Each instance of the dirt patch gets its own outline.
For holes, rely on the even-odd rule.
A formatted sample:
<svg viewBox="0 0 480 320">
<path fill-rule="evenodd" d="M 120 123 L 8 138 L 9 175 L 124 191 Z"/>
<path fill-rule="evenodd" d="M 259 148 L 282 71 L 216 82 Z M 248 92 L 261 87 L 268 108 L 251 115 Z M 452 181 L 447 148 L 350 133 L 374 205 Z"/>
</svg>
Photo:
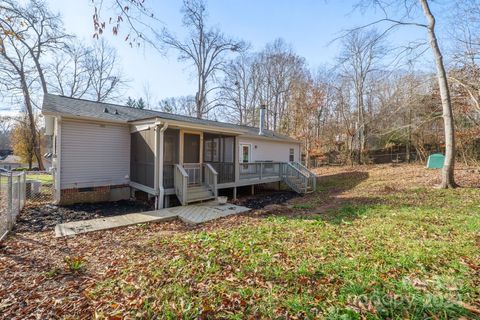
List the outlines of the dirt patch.
<svg viewBox="0 0 480 320">
<path fill-rule="evenodd" d="M 50 230 L 54 228 L 56 224 L 74 221 L 78 221 L 125 214 L 152 210 L 150 207 L 141 203 L 132 201 L 119 201 L 117 202 L 93 203 L 87 203 L 68 206 L 42 205 L 33 205 L 25 207 L 17 219 L 15 227 L 15 232 L 33 232 Z"/>
</svg>

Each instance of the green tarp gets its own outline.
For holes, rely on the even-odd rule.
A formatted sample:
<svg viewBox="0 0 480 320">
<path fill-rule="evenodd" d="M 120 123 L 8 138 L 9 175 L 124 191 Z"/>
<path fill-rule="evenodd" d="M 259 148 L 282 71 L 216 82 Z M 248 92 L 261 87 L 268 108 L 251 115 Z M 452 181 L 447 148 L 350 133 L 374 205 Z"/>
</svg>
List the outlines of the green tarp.
<svg viewBox="0 0 480 320">
<path fill-rule="evenodd" d="M 443 154 L 433 154 L 429 156 L 427 164 L 427 168 L 432 169 L 439 169 L 443 168 L 444 165 L 445 157 Z"/>
</svg>

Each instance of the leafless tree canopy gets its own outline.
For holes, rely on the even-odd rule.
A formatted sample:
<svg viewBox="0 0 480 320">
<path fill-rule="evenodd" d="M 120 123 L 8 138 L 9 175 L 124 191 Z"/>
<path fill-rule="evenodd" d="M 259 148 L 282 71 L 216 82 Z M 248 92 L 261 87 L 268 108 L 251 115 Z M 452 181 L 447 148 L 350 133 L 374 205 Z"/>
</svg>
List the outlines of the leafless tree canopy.
<svg viewBox="0 0 480 320">
<path fill-rule="evenodd" d="M 62 23 L 57 13 L 52 13 L 42 1 L 32 0 L 23 5 L 12 0 L 4 0 L 0 5 L 0 62 L 0 85 L 9 90 L 12 96 L 22 97 L 24 107 L 29 123 L 32 147 L 39 167 L 43 169 L 42 158 L 40 151 L 40 143 L 37 138 L 37 127 L 35 122 L 34 109 L 38 105 L 39 97 L 35 93 L 39 88 L 43 94 L 48 92 L 47 80 L 45 74 L 45 56 L 62 46 L 68 35 L 63 32 Z"/>
<path fill-rule="evenodd" d="M 183 3 L 183 23 L 189 34 L 188 38 L 183 41 L 166 29 L 164 29 L 159 39 L 167 48 L 171 48 L 177 51 L 179 60 L 192 63 L 194 67 L 197 86 L 197 91 L 195 95 L 196 107 L 196 116 L 200 118 L 204 117 L 218 105 L 217 99 L 211 98 L 211 93 L 217 89 L 214 84 L 215 79 L 223 69 L 229 53 L 242 52 L 246 47 L 245 43 L 241 41 L 237 41 L 230 38 L 223 34 L 220 30 L 213 28 L 207 26 L 207 17 L 205 3 L 201 0 L 185 0 Z"/>
<path fill-rule="evenodd" d="M 456 186 L 452 175 L 455 159 L 470 163 L 480 161 L 480 67 L 478 63 L 480 52 L 480 4 L 478 0 L 456 1 L 446 3 L 423 0 L 362 0 L 353 9 L 361 11 L 376 10 L 380 19 L 349 29 L 337 40 L 341 47 L 333 65 L 314 68 L 284 40 L 276 39 L 257 51 L 251 51 L 246 43 L 226 35 L 209 20 L 206 4 L 203 0 L 184 0 L 182 8 L 185 37 L 179 37 L 167 28 L 160 27 L 144 1 L 131 0 L 95 2 L 94 24 L 96 39 L 93 44 L 86 44 L 65 33 L 58 15 L 49 11 L 44 2 L 33 0 L 23 6 L 12 0 L 5 0 L 0 3 L 0 85 L 3 98 L 18 104 L 26 111 L 36 158 L 40 158 L 35 114 L 42 94 L 47 92 L 102 101 L 129 101 L 124 93 L 127 81 L 120 68 L 121 63 L 116 52 L 100 35 L 111 29 L 112 34 L 125 34 L 125 40 L 133 45 L 144 43 L 152 45 L 162 53 L 168 50 L 176 53 L 179 60 L 191 65 L 196 87 L 191 95 L 156 100 L 155 89 L 148 86 L 130 100 L 143 107 L 202 118 L 218 119 L 253 126 L 259 126 L 259 105 L 267 105 L 266 124 L 268 129 L 295 137 L 303 141 L 306 164 L 322 162 L 367 163 L 378 160 L 378 153 L 389 152 L 391 157 L 407 161 L 426 158 L 431 152 L 446 152 L 447 164 L 443 175 L 444 187 Z M 425 40 L 401 44 L 388 42 L 390 34 L 400 28 L 409 28 Z M 431 53 L 434 69 L 420 71 L 418 59 L 427 51 Z M 438 38 L 438 20 L 455 25 L 446 38 Z"/>
</svg>

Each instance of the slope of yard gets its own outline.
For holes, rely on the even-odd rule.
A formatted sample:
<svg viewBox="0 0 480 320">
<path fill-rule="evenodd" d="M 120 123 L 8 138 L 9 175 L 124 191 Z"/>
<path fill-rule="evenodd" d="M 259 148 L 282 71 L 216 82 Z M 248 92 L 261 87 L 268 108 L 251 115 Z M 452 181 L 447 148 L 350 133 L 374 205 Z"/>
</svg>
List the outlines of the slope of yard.
<svg viewBox="0 0 480 320">
<path fill-rule="evenodd" d="M 312 318 L 351 319 L 370 318 L 415 319 L 480 318 L 480 174 L 469 170 L 460 170 L 456 176 L 464 188 L 453 190 L 440 190 L 432 188 L 438 182 L 437 171 L 426 171 L 421 166 L 395 166 L 320 169 L 318 193 L 290 200 L 288 204 L 271 206 L 247 215 L 232 217 L 197 227 L 189 227 L 177 222 L 138 226 L 56 240 L 51 232 L 13 234 L 3 245 L 0 252 L 0 314 L 9 319 L 30 317 L 112 318 L 125 316 L 131 318 L 224 318 L 233 319 L 256 318 Z"/>
</svg>

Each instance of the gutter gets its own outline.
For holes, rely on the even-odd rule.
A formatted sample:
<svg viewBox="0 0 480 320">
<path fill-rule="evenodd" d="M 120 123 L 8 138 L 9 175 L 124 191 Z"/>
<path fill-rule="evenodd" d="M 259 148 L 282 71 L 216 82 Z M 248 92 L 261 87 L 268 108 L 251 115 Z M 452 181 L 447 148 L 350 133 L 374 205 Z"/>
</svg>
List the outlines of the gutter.
<svg viewBox="0 0 480 320">
<path fill-rule="evenodd" d="M 155 136 L 158 140 L 156 144 L 157 151 L 157 158 L 155 164 L 157 168 L 155 193 L 159 195 L 156 198 L 155 205 L 155 209 L 163 208 L 165 191 L 163 184 L 163 176 L 164 142 L 164 132 L 168 127 L 168 123 L 164 123 L 160 129 L 161 122 L 155 122 L 156 129 L 160 128 Z"/>
</svg>

